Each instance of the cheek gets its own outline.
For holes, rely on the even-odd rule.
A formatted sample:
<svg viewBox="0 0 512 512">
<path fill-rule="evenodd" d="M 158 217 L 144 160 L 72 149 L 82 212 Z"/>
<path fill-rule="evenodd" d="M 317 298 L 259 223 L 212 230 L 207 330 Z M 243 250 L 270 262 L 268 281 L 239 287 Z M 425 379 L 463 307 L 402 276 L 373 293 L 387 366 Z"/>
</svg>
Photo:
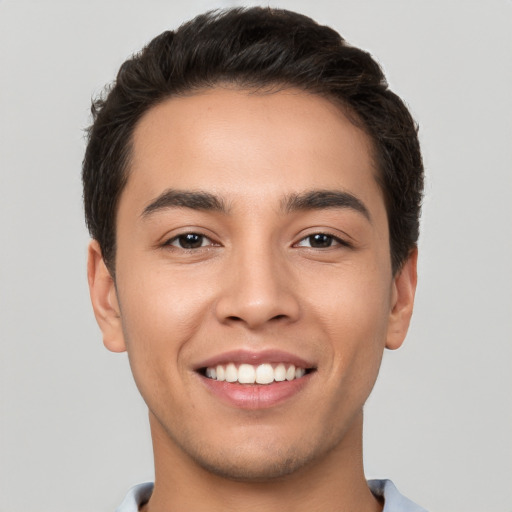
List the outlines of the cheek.
<svg viewBox="0 0 512 512">
<path fill-rule="evenodd" d="M 156 344 L 162 343 L 166 344 L 170 339 L 177 340 L 188 337 L 198 325 L 198 319 L 207 308 L 211 293 L 202 284 L 201 279 L 190 279 L 190 275 L 179 271 L 168 272 L 164 271 L 147 272 L 136 277 L 132 277 L 128 274 L 120 289 L 120 300 L 122 309 L 123 319 L 130 341 L 137 343 Z"/>
<path fill-rule="evenodd" d="M 304 296 L 308 297 L 308 308 L 315 312 L 322 320 L 335 337 L 345 338 L 361 337 L 367 339 L 371 333 L 376 335 L 384 333 L 387 325 L 390 309 L 390 287 L 391 279 L 377 267 L 363 265 L 359 268 L 345 268 L 337 273 L 331 272 L 324 276 L 316 275 Z"/>
<path fill-rule="evenodd" d="M 371 265 L 359 271 L 354 270 L 324 281 L 324 293 L 310 293 L 310 309 L 323 329 L 328 342 L 330 373 L 339 385 L 347 389 L 357 381 L 357 386 L 370 390 L 376 377 L 385 345 L 390 307 L 390 292 L 388 279 L 384 273 L 373 271 Z"/>
<path fill-rule="evenodd" d="M 120 275 L 119 295 L 124 336 L 133 373 L 139 387 L 152 387 L 159 382 L 173 381 L 179 375 L 185 371 L 186 354 L 189 340 L 194 337 L 200 327 L 202 318 L 207 314 L 210 298 L 206 290 L 200 286 L 194 286 L 190 280 L 181 279 L 179 274 L 171 275 L 155 272 L 136 277 L 126 274 L 126 279 L 122 280 Z"/>
<path fill-rule="evenodd" d="M 202 309 L 196 295 L 192 294 L 177 293 L 173 287 L 164 285 L 161 280 L 155 283 L 148 279 L 144 284 L 138 286 L 136 293 L 124 297 L 122 314 L 123 328 L 129 361 L 135 383 L 150 410 L 162 418 L 162 403 L 170 411 L 179 410 L 188 407 L 186 385 L 190 376 L 186 363 L 187 359 L 188 342 L 197 332 Z"/>
</svg>

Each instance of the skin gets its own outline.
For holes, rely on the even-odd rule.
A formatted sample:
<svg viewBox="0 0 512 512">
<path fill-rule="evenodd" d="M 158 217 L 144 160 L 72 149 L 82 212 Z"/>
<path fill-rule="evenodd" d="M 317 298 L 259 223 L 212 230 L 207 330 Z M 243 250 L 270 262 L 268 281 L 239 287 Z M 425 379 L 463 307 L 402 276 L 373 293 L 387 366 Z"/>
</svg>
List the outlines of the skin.
<svg viewBox="0 0 512 512">
<path fill-rule="evenodd" d="M 104 263 L 96 240 L 90 243 L 88 272 L 92 303 L 107 348 L 116 352 L 127 350 L 136 383 L 149 408 L 156 468 L 155 490 L 144 510 L 247 511 L 380 510 L 382 506 L 370 493 L 364 477 L 362 461 L 362 409 L 377 376 L 384 348 L 397 349 L 406 335 L 412 311 L 416 282 L 416 250 L 395 276 L 391 271 L 387 216 L 368 137 L 345 117 L 340 109 L 324 98 L 292 89 L 262 94 L 223 86 L 182 97 L 170 99 L 148 111 L 135 128 L 130 175 L 118 208 L 115 284 Z M 312 362 L 316 368 L 301 391 L 274 407 L 248 410 L 224 403 L 209 391 L 195 368 L 206 359 L 239 348 L 251 350 L 280 349 Z M 207 191 L 225 203 L 226 211 L 179 207 L 157 208 L 147 214 L 143 212 L 166 190 Z M 369 215 L 349 206 L 285 210 L 282 205 L 294 194 L 306 194 L 314 190 L 350 193 L 363 204 Z M 200 248 L 184 250 L 176 236 L 194 232 L 204 235 Z M 327 244 L 317 247 L 312 234 L 328 234 Z"/>
</svg>

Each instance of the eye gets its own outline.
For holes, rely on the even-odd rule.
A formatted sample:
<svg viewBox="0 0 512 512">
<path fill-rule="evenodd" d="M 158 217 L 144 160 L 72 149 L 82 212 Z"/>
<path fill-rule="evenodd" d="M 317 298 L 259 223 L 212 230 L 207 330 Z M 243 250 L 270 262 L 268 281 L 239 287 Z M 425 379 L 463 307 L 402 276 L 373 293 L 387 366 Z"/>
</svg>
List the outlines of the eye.
<svg viewBox="0 0 512 512">
<path fill-rule="evenodd" d="M 322 249 L 340 245 L 348 246 L 348 243 L 335 236 L 324 233 L 316 233 L 306 237 L 299 241 L 296 245 L 299 247 L 309 247 L 317 249 Z"/>
<path fill-rule="evenodd" d="M 165 245 L 169 246 L 176 247 L 183 249 L 196 249 L 208 246 L 213 245 L 213 242 L 207 237 L 199 233 L 184 233 L 173 238 L 168 241 Z"/>
</svg>

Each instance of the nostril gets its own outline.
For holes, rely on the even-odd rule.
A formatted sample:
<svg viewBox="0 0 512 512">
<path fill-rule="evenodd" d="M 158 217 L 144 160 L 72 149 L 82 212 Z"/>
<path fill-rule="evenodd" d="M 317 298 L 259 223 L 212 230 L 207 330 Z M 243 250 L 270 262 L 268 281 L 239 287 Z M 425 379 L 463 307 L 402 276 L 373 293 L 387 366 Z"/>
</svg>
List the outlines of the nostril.
<svg viewBox="0 0 512 512">
<path fill-rule="evenodd" d="M 226 320 L 230 322 L 246 322 L 243 317 L 238 316 L 234 315 L 226 316 Z M 268 321 L 277 321 L 284 320 L 288 318 L 288 315 L 284 314 L 279 314 L 269 318 Z"/>
<path fill-rule="evenodd" d="M 242 318 L 241 318 L 237 316 L 229 316 L 228 315 L 227 320 L 234 321 L 242 321 Z"/>
<path fill-rule="evenodd" d="M 284 291 L 281 298 L 278 294 L 259 297 L 256 292 L 250 293 L 243 288 L 243 292 L 231 293 L 227 293 L 217 301 L 214 311 L 217 319 L 222 323 L 230 324 L 234 326 L 243 324 L 252 329 L 258 328 L 269 322 L 275 325 L 287 322 L 287 321 L 294 322 L 300 315 L 299 311 L 300 309 L 298 302 L 293 297 L 285 296 Z M 242 293 L 246 293 L 245 297 Z"/>
</svg>

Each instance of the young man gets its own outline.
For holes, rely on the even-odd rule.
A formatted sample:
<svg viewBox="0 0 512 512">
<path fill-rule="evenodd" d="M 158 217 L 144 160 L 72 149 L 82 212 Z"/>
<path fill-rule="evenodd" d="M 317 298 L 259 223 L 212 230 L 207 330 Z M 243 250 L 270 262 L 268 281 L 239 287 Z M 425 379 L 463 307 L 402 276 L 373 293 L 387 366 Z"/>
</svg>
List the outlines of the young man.
<svg viewBox="0 0 512 512">
<path fill-rule="evenodd" d="M 411 316 L 416 283 L 418 223 L 423 182 L 423 170 L 415 124 L 401 100 L 389 90 L 380 69 L 368 54 L 347 44 L 336 32 L 298 14 L 264 7 L 202 15 L 173 32 L 165 32 L 123 65 L 108 95 L 95 103 L 83 169 L 85 212 L 92 239 L 89 249 L 88 275 L 93 307 L 107 348 L 116 352 L 127 351 L 136 383 L 149 409 L 155 464 L 155 483 L 134 487 L 118 511 L 380 511 L 422 511 L 399 493 L 390 481 L 365 481 L 362 460 L 362 409 L 376 379 L 384 348 L 397 349 L 404 340 Z"/>
</svg>

